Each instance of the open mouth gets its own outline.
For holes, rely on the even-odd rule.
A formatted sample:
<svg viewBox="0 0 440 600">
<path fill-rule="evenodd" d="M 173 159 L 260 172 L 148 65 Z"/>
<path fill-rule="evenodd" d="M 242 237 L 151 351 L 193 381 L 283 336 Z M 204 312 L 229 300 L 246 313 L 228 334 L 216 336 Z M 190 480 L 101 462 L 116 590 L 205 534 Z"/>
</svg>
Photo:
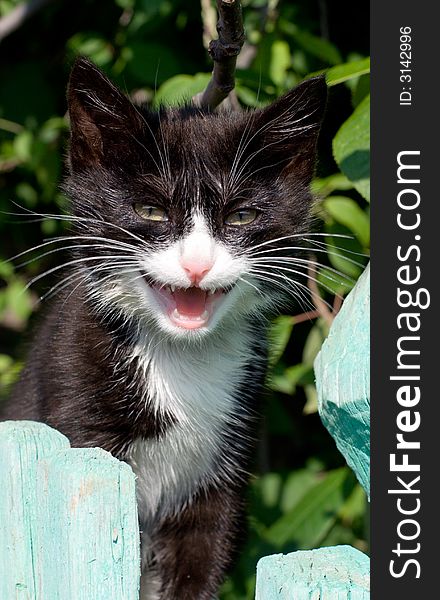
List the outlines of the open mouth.
<svg viewBox="0 0 440 600">
<path fill-rule="evenodd" d="M 165 286 L 150 282 L 148 282 L 149 286 L 159 303 L 163 308 L 171 322 L 178 327 L 189 330 L 198 329 L 206 326 L 217 308 L 229 291 L 225 289 L 218 289 L 214 291 L 207 291 L 195 286 L 187 288 L 181 288 L 174 286 Z"/>
</svg>

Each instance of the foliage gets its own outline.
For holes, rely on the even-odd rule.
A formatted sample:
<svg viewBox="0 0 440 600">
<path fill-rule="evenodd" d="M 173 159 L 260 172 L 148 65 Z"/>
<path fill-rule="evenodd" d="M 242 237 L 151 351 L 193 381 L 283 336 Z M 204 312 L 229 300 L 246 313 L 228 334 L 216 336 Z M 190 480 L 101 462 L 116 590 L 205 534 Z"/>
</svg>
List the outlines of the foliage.
<svg viewBox="0 0 440 600">
<path fill-rule="evenodd" d="M 292 315 L 279 317 L 272 326 L 266 417 L 249 498 L 250 508 L 249 537 L 233 576 L 224 584 L 223 600 L 252 599 L 256 559 L 265 554 L 346 542 L 366 550 L 364 522 L 365 497 L 321 424 L 316 409 L 313 361 L 326 335 L 333 315 L 361 272 L 369 246 L 369 108 L 368 3 L 330 2 L 247 0 L 243 2 L 248 44 L 237 71 L 236 95 L 245 108 L 265 105 L 306 77 L 325 71 L 330 91 L 328 111 L 320 139 L 318 172 L 314 181 L 316 230 L 327 234 L 315 243 L 316 272 L 312 274 L 322 304 L 308 296 Z M 68 128 L 64 95 L 69 67 L 75 55 L 86 54 L 135 98 L 156 104 L 176 104 L 204 89 L 212 69 L 202 44 L 202 25 L 199 2 L 178 0 L 82 0 L 76 3 L 50 3 L 4 40 L 0 68 L 0 230 L 2 242 L 0 256 L 0 382 L 4 394 L 17 375 L 23 360 L 25 335 L 39 310 L 37 298 L 50 288 L 51 275 L 25 289 L 25 285 L 42 272 L 61 263 L 57 252 L 21 266 L 6 259 L 65 231 L 64 222 L 50 217 L 39 220 L 24 211 L 58 215 L 67 202 L 57 188 L 64 172 L 63 159 Z M 18 3 L 14 0 L 0 0 L 0 18 Z"/>
</svg>

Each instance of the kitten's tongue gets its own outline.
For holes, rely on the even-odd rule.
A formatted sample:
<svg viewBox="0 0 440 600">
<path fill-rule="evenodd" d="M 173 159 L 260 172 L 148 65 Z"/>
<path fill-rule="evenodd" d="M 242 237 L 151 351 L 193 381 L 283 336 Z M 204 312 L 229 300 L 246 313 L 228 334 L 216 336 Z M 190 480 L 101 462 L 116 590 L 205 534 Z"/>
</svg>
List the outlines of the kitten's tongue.
<svg viewBox="0 0 440 600">
<path fill-rule="evenodd" d="M 174 291 L 173 295 L 178 313 L 184 317 L 198 317 L 202 316 L 206 308 L 206 292 L 196 287 L 192 287 L 185 290 L 182 289 Z"/>
<path fill-rule="evenodd" d="M 156 288 L 157 292 L 161 298 L 171 322 L 180 327 L 186 329 L 197 329 L 206 326 L 217 304 L 224 294 L 220 289 L 213 293 L 209 293 L 197 287 L 192 287 L 187 289 L 177 288 L 172 291 L 168 286 L 168 289 L 160 288 Z"/>
</svg>

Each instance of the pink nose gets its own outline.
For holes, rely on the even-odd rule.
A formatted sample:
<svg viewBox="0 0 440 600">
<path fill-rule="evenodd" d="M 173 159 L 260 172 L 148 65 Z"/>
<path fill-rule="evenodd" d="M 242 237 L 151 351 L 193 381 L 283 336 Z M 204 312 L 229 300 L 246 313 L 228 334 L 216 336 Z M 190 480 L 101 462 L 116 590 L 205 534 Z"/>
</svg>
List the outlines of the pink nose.
<svg viewBox="0 0 440 600">
<path fill-rule="evenodd" d="M 210 261 L 197 259 L 187 259 L 181 258 L 181 264 L 186 273 L 193 284 L 196 285 L 208 274 L 214 264 Z"/>
</svg>

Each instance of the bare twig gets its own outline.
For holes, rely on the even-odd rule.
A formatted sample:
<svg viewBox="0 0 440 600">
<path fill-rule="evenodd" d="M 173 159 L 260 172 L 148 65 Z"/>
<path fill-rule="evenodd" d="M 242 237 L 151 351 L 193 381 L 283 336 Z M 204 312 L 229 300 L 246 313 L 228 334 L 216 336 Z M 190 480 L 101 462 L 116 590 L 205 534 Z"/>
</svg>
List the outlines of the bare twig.
<svg viewBox="0 0 440 600">
<path fill-rule="evenodd" d="M 329 309 L 326 304 L 323 300 L 320 293 L 316 280 L 316 268 L 314 264 L 310 264 L 308 270 L 309 276 L 307 280 L 307 284 L 310 290 L 313 302 L 320 316 L 330 325 L 332 324 L 335 315 Z"/>
<path fill-rule="evenodd" d="M 23 126 L 15 122 L 6 119 L 0 118 L 0 129 L 8 132 L 16 134 L 20 133 L 23 129 Z"/>
<path fill-rule="evenodd" d="M 299 314 L 292 317 L 292 320 L 294 324 L 298 324 L 302 322 L 309 321 L 310 321 L 319 317 L 321 313 L 317 310 L 313 310 L 315 311 L 310 311 Z"/>
<path fill-rule="evenodd" d="M 306 321 L 312 320 L 321 316 L 330 326 L 338 313 L 343 303 L 343 297 L 338 294 L 335 295 L 333 303 L 332 310 L 330 310 L 322 298 L 316 280 L 317 271 L 315 265 L 310 265 L 308 269 L 308 276 L 307 285 L 311 293 L 312 299 L 315 306 L 316 310 L 305 312 L 292 317 L 292 321 L 296 324 Z"/>
<path fill-rule="evenodd" d="M 18 5 L 10 12 L 0 19 L 0 42 L 6 37 L 20 27 L 31 16 L 51 0 L 30 0 L 29 2 L 25 2 Z"/>
<path fill-rule="evenodd" d="M 343 301 L 343 300 L 342 296 L 338 295 L 335 295 L 333 305 L 333 314 L 335 317 L 338 313 L 342 305 Z"/>
<path fill-rule="evenodd" d="M 214 62 L 212 77 L 205 91 L 194 97 L 193 101 L 196 105 L 213 110 L 225 99 L 235 86 L 235 70 L 237 58 L 245 39 L 240 0 L 217 0 L 218 14 L 219 14 L 217 28 L 219 38 L 210 42 L 208 51 Z"/>
</svg>

